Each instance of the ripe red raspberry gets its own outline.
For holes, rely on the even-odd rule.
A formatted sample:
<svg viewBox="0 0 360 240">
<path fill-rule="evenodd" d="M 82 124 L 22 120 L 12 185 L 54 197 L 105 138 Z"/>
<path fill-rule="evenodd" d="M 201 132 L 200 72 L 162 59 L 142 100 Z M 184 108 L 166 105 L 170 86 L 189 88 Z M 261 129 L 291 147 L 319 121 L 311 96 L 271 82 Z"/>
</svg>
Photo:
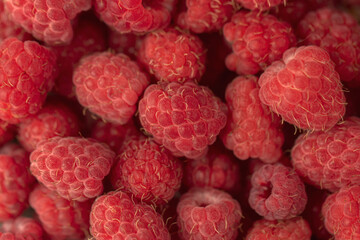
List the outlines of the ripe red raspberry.
<svg viewBox="0 0 360 240">
<path fill-rule="evenodd" d="M 180 238 L 184 240 L 191 239 L 201 239 L 208 240 L 212 239 L 235 240 L 238 234 L 238 229 L 242 215 L 241 207 L 238 202 L 227 193 L 217 189 L 209 188 L 193 188 L 185 194 L 183 194 L 177 206 L 179 233 Z"/>
<path fill-rule="evenodd" d="M 180 32 L 174 29 L 169 29 L 165 31 L 159 31 L 148 34 L 142 42 L 139 52 L 139 60 L 145 64 L 149 69 L 150 72 L 154 74 L 159 81 L 172 82 L 184 82 L 190 80 L 199 81 L 205 70 L 205 50 L 200 39 L 196 36 Z"/>
<path fill-rule="evenodd" d="M 307 202 L 307 197 L 304 184 L 296 173 L 290 168 L 279 163 L 274 165 L 266 164 L 254 172 L 251 178 L 251 182 L 252 186 L 250 191 L 249 200 L 250 206 L 260 215 L 269 220 L 273 220 L 277 219 L 279 220 L 292 218 L 302 213 Z"/>
<path fill-rule="evenodd" d="M 118 53 L 123 53 L 128 56 L 132 59 L 136 59 L 136 57 L 141 46 L 141 43 L 145 36 L 146 35 L 139 35 L 132 33 L 124 33 L 124 34 L 109 30 L 108 40 L 108 44 L 111 49 Z"/>
<path fill-rule="evenodd" d="M 97 196 L 103 192 L 103 185 L 102 180 L 109 174 L 115 154 L 106 144 L 100 143 L 92 139 L 76 137 L 53 137 L 53 138 L 39 142 L 30 156 L 30 160 L 31 164 L 30 169 L 32 173 L 37 179 L 41 183 L 51 190 L 55 191 L 62 197 L 69 200 L 84 201 Z"/>
<path fill-rule="evenodd" d="M 176 156 L 184 156 L 192 159 L 201 157 L 205 155 L 209 145 L 213 144 L 221 129 L 225 127 L 227 116 L 227 107 L 219 98 L 215 97 L 208 87 L 200 86 L 193 82 L 187 82 L 183 84 L 173 82 L 168 84 L 164 83 L 151 85 L 146 89 L 143 97 L 139 103 L 139 115 L 140 121 L 145 130 L 154 136 L 155 141 L 171 151 Z"/>
<path fill-rule="evenodd" d="M 27 41 L 23 42 L 15 38 L 8 38 L 0 43 L 0 74 L 1 78 L 0 83 L 0 119 L 13 123 L 18 123 L 25 118 L 38 112 L 45 101 L 46 95 L 53 87 L 56 74 L 56 57 L 53 52 L 34 41 Z"/>
<path fill-rule="evenodd" d="M 316 46 L 305 46 L 297 48 L 291 48 L 284 53 L 283 59 L 272 63 L 259 78 L 260 91 L 259 92 L 260 100 L 266 105 L 270 107 L 270 110 L 280 115 L 286 121 L 301 129 L 318 130 L 326 130 L 331 128 L 341 119 L 345 112 L 345 98 L 340 81 L 339 74 L 335 71 L 333 62 L 327 52 L 321 48 Z"/>
<path fill-rule="evenodd" d="M 324 203 L 322 207 L 322 213 L 324 217 L 325 226 L 328 231 L 335 236 L 335 239 L 338 240 L 360 239 L 359 223 L 360 221 L 359 211 L 360 207 L 360 185 L 353 185 L 355 186 L 345 187 L 340 189 L 339 192 L 334 193 L 327 198 Z"/>
<path fill-rule="evenodd" d="M 360 58 L 358 57 L 360 54 L 360 26 L 355 18 L 348 13 L 343 11 L 334 9 L 328 7 L 310 12 L 299 22 L 298 31 L 299 36 L 304 39 L 303 43 L 307 45 L 315 45 L 327 50 L 335 64 L 335 69 L 339 74 L 341 80 L 346 82 L 353 81 L 360 85 Z"/>
<path fill-rule="evenodd" d="M 16 133 L 16 129 L 15 125 L 9 124 L 9 123 L 4 121 L 0 119 L 0 146 L 6 143 L 14 138 Z"/>
<path fill-rule="evenodd" d="M 144 33 L 167 27 L 171 20 L 171 14 L 176 4 L 176 0 L 159 0 L 155 1 L 141 0 L 105 0 L 107 1 L 99 0 L 94 0 L 94 9 L 99 16 L 101 20 L 105 22 L 108 26 L 121 33 L 135 32 L 140 33 Z"/>
<path fill-rule="evenodd" d="M 44 186 L 39 184 L 34 189 L 31 193 L 29 199 L 30 206 L 35 210 L 45 231 L 50 237 L 50 239 L 58 240 L 75 239 L 86 239 L 85 236 L 88 236 L 90 210 L 92 202 L 88 201 L 84 202 L 70 201 L 61 197 L 55 192 L 53 192 Z"/>
<path fill-rule="evenodd" d="M 45 42 L 50 45 L 69 44 L 73 36 L 73 31 L 71 22 L 74 20 L 77 14 L 83 11 L 89 10 L 91 7 L 91 0 L 66 1 L 28 0 L 16 1 L 18 0 L 4 0 L 6 9 L 11 15 L 14 22 L 22 26 L 25 30 L 33 35 L 37 39 Z"/>
<path fill-rule="evenodd" d="M 246 236 L 246 240 L 290 240 L 311 240 L 311 230 L 307 221 L 300 217 L 296 217 L 298 218 L 294 218 L 287 220 L 282 221 L 274 220 L 272 221 L 263 219 L 255 222 L 252 227 L 249 231 Z"/>
<path fill-rule="evenodd" d="M 0 148 L 0 180 L 1 184 L 0 195 L 0 221 L 5 221 L 18 216 L 24 211 L 28 204 L 28 198 L 34 179 L 28 170 L 29 164 L 28 153 L 22 148 L 18 145 L 14 143 L 9 143 Z"/>
<path fill-rule="evenodd" d="M 200 0 L 202 1 L 194 0 L 186 0 L 186 11 L 180 13 L 177 19 L 177 22 L 180 27 L 184 29 L 189 29 L 196 33 L 201 33 L 215 31 L 220 30 L 225 23 L 230 19 L 235 9 L 235 5 L 234 0 L 224 0 L 220 1 L 214 0 Z"/>
<path fill-rule="evenodd" d="M 308 134 L 305 133 L 299 136 L 291 152 L 292 158 L 292 163 L 297 173 L 307 182 L 319 188 L 325 189 L 334 192 L 347 185 L 360 184 L 360 169 L 357 167 L 360 163 L 360 156 L 358 152 L 358 147 L 360 143 L 360 118 L 352 117 L 342 123 L 325 132 L 315 132 Z"/>
<path fill-rule="evenodd" d="M 92 206 L 90 217 L 90 232 L 95 239 L 109 240 L 114 239 L 133 239 L 166 240 L 170 240 L 170 235 L 162 218 L 153 208 L 148 205 L 135 203 L 131 196 L 121 191 L 113 191 L 101 196 L 97 198 Z"/>
<path fill-rule="evenodd" d="M 17 138 L 24 148 L 29 152 L 33 151 L 36 147 L 37 143 L 44 140 L 57 136 L 62 137 L 79 135 L 79 121 L 77 117 L 73 111 L 69 107 L 64 104 L 60 102 L 51 101 L 47 101 L 43 108 L 35 115 L 27 119 L 19 124 L 18 132 L 18 136 Z"/>
<path fill-rule="evenodd" d="M 27 240 L 42 240 L 43 238 L 44 231 L 40 223 L 34 219 L 20 216 L 18 218 L 4 222 L 3 222 L 1 226 L 0 231 L 4 233 L 10 233 L 14 235 L 16 239 Z M 0 240 L 5 240 L 4 235 L 6 234 L 3 234 L 0 238 Z"/>
<path fill-rule="evenodd" d="M 283 3 L 285 6 L 286 4 L 286 0 L 235 0 L 238 2 L 244 7 L 251 10 L 257 10 L 264 11 L 276 6 L 278 6 Z"/>
<path fill-rule="evenodd" d="M 131 61 L 129 57 L 123 54 L 114 54 L 110 52 L 98 52 L 85 57 L 80 61 L 79 66 L 75 69 L 73 79 L 77 98 L 81 105 L 87 108 L 92 112 L 104 119 L 119 124 L 124 124 L 129 121 L 131 117 L 135 114 L 138 98 L 142 93 L 149 83 L 148 76 L 142 72 L 136 62 Z"/>
<path fill-rule="evenodd" d="M 296 39 L 291 27 L 288 23 L 280 21 L 275 17 L 269 14 L 265 14 L 254 11 L 249 12 L 244 10 L 242 10 L 233 15 L 231 22 L 226 23 L 223 29 L 225 38 L 232 46 L 233 53 L 227 56 L 226 60 L 226 64 L 229 70 L 235 71 L 239 74 L 255 74 L 264 69 L 274 61 L 281 59 L 283 53 L 289 48 L 295 46 L 296 42 Z"/>
<path fill-rule="evenodd" d="M 227 125 L 221 136 L 225 147 L 233 151 L 236 157 L 242 160 L 250 158 L 259 158 L 263 161 L 269 163 L 275 162 L 282 156 L 282 146 L 284 141 L 284 137 L 280 127 L 280 121 L 277 116 L 273 116 L 268 107 L 261 103 L 259 96 L 259 87 L 257 84 L 257 77 L 252 76 L 246 77 L 237 77 L 227 86 L 225 96 L 230 112 Z"/>
</svg>

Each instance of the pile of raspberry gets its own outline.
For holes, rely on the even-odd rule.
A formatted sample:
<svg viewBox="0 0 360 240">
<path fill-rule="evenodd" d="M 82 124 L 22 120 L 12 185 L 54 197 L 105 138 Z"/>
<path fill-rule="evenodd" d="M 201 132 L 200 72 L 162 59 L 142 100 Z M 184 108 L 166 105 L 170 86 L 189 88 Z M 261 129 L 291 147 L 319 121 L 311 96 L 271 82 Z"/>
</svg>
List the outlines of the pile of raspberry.
<svg viewBox="0 0 360 240">
<path fill-rule="evenodd" d="M 54 0 L 0 0 L 0 148 L 0 240 L 302 240 L 360 240 L 360 105 L 360 9 L 357 0 Z"/>
</svg>

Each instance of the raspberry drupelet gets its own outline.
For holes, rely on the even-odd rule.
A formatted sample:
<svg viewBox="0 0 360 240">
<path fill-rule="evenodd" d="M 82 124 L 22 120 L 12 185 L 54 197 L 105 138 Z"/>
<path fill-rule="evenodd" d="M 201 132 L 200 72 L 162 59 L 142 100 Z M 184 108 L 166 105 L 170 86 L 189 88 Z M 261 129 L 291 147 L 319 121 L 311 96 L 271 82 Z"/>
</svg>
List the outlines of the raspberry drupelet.
<svg viewBox="0 0 360 240">
<path fill-rule="evenodd" d="M 286 0 L 235 0 L 238 2 L 244 7 L 251 10 L 257 10 L 264 11 L 276 6 L 278 6 L 282 4 L 284 5 L 286 4 Z"/>
<path fill-rule="evenodd" d="M 193 159 L 200 158 L 206 154 L 209 145 L 214 143 L 219 132 L 225 127 L 227 116 L 227 108 L 225 104 L 211 92 L 208 87 L 200 86 L 193 82 L 187 82 L 183 84 L 173 82 L 168 84 L 164 83 L 150 85 L 145 91 L 143 98 L 139 101 L 139 117 L 142 125 L 146 132 L 153 135 L 155 141 L 169 150 L 176 156 L 183 156 Z"/>
<path fill-rule="evenodd" d="M 283 53 L 289 48 L 295 46 L 296 42 L 296 39 L 291 26 L 287 23 L 279 20 L 272 15 L 253 11 L 250 12 L 242 10 L 233 15 L 231 21 L 225 24 L 223 28 L 224 36 L 231 46 L 233 51 L 226 59 L 226 65 L 229 70 L 237 72 L 239 74 L 255 74 L 264 69 L 274 61 L 281 59 Z"/>
<path fill-rule="evenodd" d="M 166 29 L 168 30 L 154 32 L 147 35 L 142 42 L 139 51 L 139 59 L 159 81 L 170 82 L 183 82 L 191 80 L 198 82 L 205 71 L 205 61 L 206 57 L 205 50 L 201 41 L 197 36 L 193 35 L 173 29 Z"/>
<path fill-rule="evenodd" d="M 36 220 L 32 218 L 20 216 L 15 219 L 7 221 L 2 223 L 0 230 L 3 234 L 2 236 L 1 234 L 0 240 L 10 240 L 7 238 L 5 238 L 5 235 L 10 234 L 14 236 L 14 240 L 18 239 L 21 240 L 42 240 L 43 238 L 44 232 L 43 228 L 40 223 Z"/>
<path fill-rule="evenodd" d="M 171 240 L 170 235 L 162 218 L 151 206 L 134 202 L 131 196 L 121 191 L 112 191 L 101 196 L 96 199 L 92 206 L 90 217 L 90 232 L 95 239 L 109 240 L 122 239 L 137 239 L 160 240 Z"/>
<path fill-rule="evenodd" d="M 83 57 L 74 72 L 73 79 L 75 86 L 76 96 L 79 102 L 83 107 L 87 108 L 93 113 L 98 115 L 104 120 L 119 124 L 126 124 L 132 117 L 136 111 L 138 99 L 149 83 L 149 79 L 146 73 L 142 72 L 137 63 L 133 61 L 127 56 L 123 54 L 114 54 L 110 52 L 99 52 Z"/>
<path fill-rule="evenodd" d="M 54 137 L 49 139 L 41 141 L 37 144 L 36 149 L 30 154 L 30 159 L 31 164 L 30 169 L 32 173 L 37 179 L 41 183 L 51 190 L 55 191 L 62 197 L 69 200 L 84 201 L 95 197 L 103 193 L 103 185 L 102 181 L 109 173 L 115 157 L 115 153 L 105 144 L 95 141 L 97 140 L 77 137 Z"/>
<path fill-rule="evenodd" d="M 327 130 L 334 126 L 343 116 L 345 112 L 345 104 L 346 100 L 342 88 L 339 75 L 336 71 L 334 62 L 330 58 L 328 52 L 319 47 L 311 45 L 288 49 L 284 54 L 282 60 L 276 61 L 271 64 L 260 77 L 258 82 L 260 87 L 259 95 L 261 102 L 270 107 L 270 110 L 279 115 L 286 121 L 301 129 L 314 131 L 319 130 Z"/>
</svg>

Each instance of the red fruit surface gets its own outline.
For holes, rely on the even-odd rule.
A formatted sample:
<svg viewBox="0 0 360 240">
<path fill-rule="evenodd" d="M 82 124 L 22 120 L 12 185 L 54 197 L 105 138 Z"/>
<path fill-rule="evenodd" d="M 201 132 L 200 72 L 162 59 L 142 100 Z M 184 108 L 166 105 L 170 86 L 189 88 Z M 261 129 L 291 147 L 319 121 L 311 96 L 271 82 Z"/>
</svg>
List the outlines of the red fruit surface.
<svg viewBox="0 0 360 240">
<path fill-rule="evenodd" d="M 134 202 L 131 196 L 121 191 L 112 191 L 97 198 L 92 206 L 90 218 L 90 232 L 95 239 L 107 240 L 118 239 L 129 239 L 164 240 L 171 240 L 170 235 L 162 218 L 151 206 Z"/>
<path fill-rule="evenodd" d="M 201 41 L 197 36 L 193 35 L 173 29 L 169 29 L 165 31 L 158 31 L 147 35 L 142 42 L 139 52 L 139 60 L 147 66 L 150 72 L 154 74 L 159 81 L 170 82 L 183 82 L 191 80 L 198 82 L 205 71 L 205 60 L 206 54 Z"/>
<path fill-rule="evenodd" d="M 286 0 L 235 0 L 238 2 L 244 7 L 251 10 L 258 10 L 263 11 L 267 10 L 271 8 L 282 4 L 286 6 Z"/>
<path fill-rule="evenodd" d="M 231 44 L 233 52 L 226 57 L 226 65 L 229 70 L 237 72 L 239 74 L 255 74 L 264 69 L 273 62 L 280 59 L 285 51 L 289 48 L 295 46 L 296 42 L 295 36 L 291 27 L 288 23 L 280 21 L 275 17 L 273 15 L 261 13 L 254 11 L 249 12 L 244 10 L 242 10 L 233 15 L 231 21 L 224 25 L 223 30 L 225 39 Z"/>
<path fill-rule="evenodd" d="M 34 219 L 27 217 L 20 216 L 15 219 L 7 221 L 2 223 L 0 230 L 1 232 L 6 233 L 10 233 L 16 236 L 14 237 L 16 238 L 26 240 L 41 240 L 43 239 L 44 231 L 40 223 Z M 1 240 L 5 240 L 4 235 L 6 235 L 7 234 L 3 234 L 0 238 Z"/>
<path fill-rule="evenodd" d="M 335 66 L 328 53 L 322 48 L 315 46 L 303 46 L 301 47 L 288 49 L 283 55 L 283 59 L 272 63 L 259 78 L 259 83 L 260 89 L 259 93 L 260 99 L 265 105 L 269 106 L 271 111 L 280 115 L 282 119 L 294 125 L 299 128 L 307 130 L 327 130 L 334 126 L 343 116 L 345 112 L 345 98 L 340 81 L 339 75 L 334 68 Z"/>
<path fill-rule="evenodd" d="M 31 193 L 29 199 L 30 206 L 34 209 L 46 233 L 54 240 L 64 240 L 68 239 L 81 240 L 88 236 L 89 222 L 89 217 L 92 202 L 88 201 L 84 202 L 70 201 L 61 197 L 55 192 L 53 192 L 44 186 L 39 184 L 34 189 Z"/>
<path fill-rule="evenodd" d="M 0 146 L 6 143 L 14 138 L 16 134 L 16 130 L 17 130 L 16 126 L 2 120 L 0 120 Z"/>
<path fill-rule="evenodd" d="M 149 83 L 148 76 L 141 71 L 137 63 L 133 61 L 127 56 L 123 54 L 114 54 L 110 52 L 99 52 L 87 56 L 81 59 L 80 63 L 74 72 L 73 79 L 75 86 L 76 96 L 81 105 L 105 120 L 119 124 L 126 124 L 132 117 L 136 111 L 138 99 Z"/>
<path fill-rule="evenodd" d="M 173 82 L 167 84 L 163 83 L 150 85 L 145 91 L 143 98 L 139 101 L 139 115 L 140 121 L 144 129 L 154 137 L 155 141 L 171 151 L 176 156 L 184 156 L 191 159 L 200 158 L 206 154 L 209 145 L 213 144 L 221 129 L 225 127 L 227 116 L 227 107 L 220 99 L 214 96 L 210 89 L 204 86 L 200 86 L 193 82 L 187 82 L 183 84 Z"/>
<path fill-rule="evenodd" d="M 290 219 L 302 213 L 307 202 L 307 197 L 304 184 L 296 173 L 291 168 L 283 166 L 283 165 L 279 163 L 274 165 L 266 164 L 254 172 L 251 178 L 251 188 L 249 198 L 249 204 L 258 214 L 269 220 L 279 219 L 278 220 Z"/>
<path fill-rule="evenodd" d="M 214 239 L 235 240 L 238 234 L 238 229 L 242 215 L 242 212 L 239 203 L 227 193 L 217 189 L 209 188 L 193 188 L 185 194 L 183 194 L 177 206 L 179 233 L 180 239 L 185 240 L 192 239 L 196 240 L 200 239 L 209 240 Z"/>
<path fill-rule="evenodd" d="M 33 175 L 43 184 L 52 191 L 56 191 L 60 196 L 66 199 L 80 201 L 86 201 L 103 193 L 103 185 L 102 181 L 109 173 L 114 160 L 115 154 L 106 144 L 100 143 L 93 139 L 89 139 L 77 137 L 53 137 L 53 138 L 39 142 L 30 156 L 30 160 L 31 164 L 30 169 Z"/>
<path fill-rule="evenodd" d="M 117 53 L 123 53 L 128 56 L 132 59 L 136 59 L 136 57 L 141 46 L 142 41 L 146 35 L 140 35 L 132 33 L 119 33 L 113 30 L 110 30 L 108 36 L 108 44 L 111 49 L 112 49 Z"/>
<path fill-rule="evenodd" d="M 250 158 L 259 158 L 263 161 L 269 163 L 277 162 L 282 154 L 281 148 L 284 141 L 284 137 L 280 127 L 280 120 L 277 116 L 273 116 L 268 107 L 261 103 L 259 96 L 259 87 L 257 83 L 257 77 L 253 76 L 238 77 L 228 84 L 225 93 L 225 98 L 229 109 L 229 113 L 227 125 L 225 129 L 221 134 L 221 138 L 226 148 L 232 150 L 237 158 L 244 160 Z"/>
</svg>

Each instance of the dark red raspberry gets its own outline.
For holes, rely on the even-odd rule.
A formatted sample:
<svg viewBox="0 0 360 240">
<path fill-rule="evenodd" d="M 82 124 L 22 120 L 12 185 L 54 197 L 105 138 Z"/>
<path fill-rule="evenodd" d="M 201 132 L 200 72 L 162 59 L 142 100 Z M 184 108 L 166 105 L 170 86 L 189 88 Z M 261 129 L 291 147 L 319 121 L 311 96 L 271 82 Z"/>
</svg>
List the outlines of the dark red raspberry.
<svg viewBox="0 0 360 240">
<path fill-rule="evenodd" d="M 309 225 L 307 221 L 300 217 L 296 217 L 298 218 L 294 218 L 287 220 L 282 221 L 276 220 L 271 221 L 266 219 L 256 221 L 253 226 L 249 231 L 246 236 L 246 240 L 311 240 L 311 230 Z"/>
<path fill-rule="evenodd" d="M 180 13 L 178 17 L 177 22 L 180 27 L 184 29 L 189 29 L 196 33 L 201 33 L 215 31 L 220 30 L 225 23 L 230 19 L 232 15 L 235 10 L 235 5 L 234 0 L 224 0 L 220 1 L 216 0 L 186 0 L 186 11 Z"/>
<path fill-rule="evenodd" d="M 181 32 L 174 29 L 169 29 L 165 31 L 159 31 L 148 34 L 142 42 L 139 54 L 139 60 L 145 64 L 149 69 L 150 72 L 154 74 L 159 81 L 172 82 L 184 82 L 190 80 L 199 81 L 205 70 L 205 50 L 200 39 L 197 36 Z"/>
<path fill-rule="evenodd" d="M 351 81 L 356 82 L 357 85 L 360 85 L 360 26 L 355 18 L 348 13 L 340 10 L 329 8 L 318 9 L 320 10 L 310 12 L 299 22 L 298 29 L 299 36 L 304 39 L 303 43 L 307 45 L 316 45 L 328 51 L 332 60 L 334 61 L 336 70 L 339 74 L 342 81 L 347 82 Z"/>
<path fill-rule="evenodd" d="M 242 212 L 239 203 L 227 193 L 217 189 L 209 188 L 193 188 L 185 194 L 183 194 L 177 206 L 179 233 L 180 238 L 184 240 L 191 239 L 204 239 L 208 240 L 212 239 L 235 240 L 238 234 L 238 229 L 242 215 Z"/>
<path fill-rule="evenodd" d="M 90 210 L 92 202 L 88 201 L 84 202 L 70 201 L 61 197 L 55 192 L 51 191 L 39 183 L 31 193 L 29 199 L 30 206 L 35 210 L 45 231 L 50 237 L 50 239 L 58 240 L 75 239 L 85 239 L 88 235 Z"/>
<path fill-rule="evenodd" d="M 259 158 L 263 161 L 269 163 L 277 162 L 282 154 L 282 146 L 284 141 L 284 137 L 280 127 L 280 120 L 277 116 L 273 116 L 268 107 L 261 103 L 259 96 L 259 87 L 257 84 L 257 77 L 253 76 L 237 77 L 227 86 L 225 96 L 229 110 L 228 122 L 226 127 L 221 136 L 225 147 L 233 151 L 236 157 L 242 160 L 250 158 Z"/>
<path fill-rule="evenodd" d="M 325 189 L 334 192 L 345 186 L 350 185 L 360 185 L 360 169 L 357 167 L 360 163 L 360 156 L 358 152 L 358 148 L 360 143 L 360 118 L 352 117 L 342 123 L 334 126 L 333 128 L 325 132 L 319 131 L 300 135 L 296 141 L 291 153 L 292 159 L 292 163 L 297 173 L 307 182 L 319 188 Z"/>
<path fill-rule="evenodd" d="M 14 22 L 22 26 L 25 30 L 33 35 L 37 39 L 45 42 L 50 45 L 65 44 L 69 44 L 73 36 L 72 22 L 78 13 L 91 9 L 91 0 L 66 1 L 32 0 L 24 0 L 20 1 L 16 0 L 4 0 L 6 9 L 11 15 Z"/>
<path fill-rule="evenodd" d="M 95 239 L 107 240 L 118 239 L 134 239 L 165 240 L 171 240 L 170 235 L 162 218 L 153 208 L 148 205 L 135 203 L 131 196 L 121 191 L 113 191 L 101 196 L 97 198 L 92 206 L 90 218 L 90 232 Z"/>
<path fill-rule="evenodd" d="M 171 18 L 171 14 L 175 6 L 177 1 L 173 0 L 159 0 L 155 1 L 143 0 L 105 0 L 107 1 L 99 0 L 94 0 L 94 9 L 102 21 L 112 28 L 121 33 L 135 32 L 140 33 L 144 33 L 164 28 L 169 25 Z"/>
<path fill-rule="evenodd" d="M 0 120 L 0 146 L 6 143 L 14 138 L 16 134 L 16 130 L 17 130 L 16 126 L 2 120 Z"/>
<path fill-rule="evenodd" d="M 110 30 L 108 37 L 108 44 L 111 49 L 118 53 L 123 53 L 128 56 L 132 59 L 136 59 L 136 57 L 141 46 L 141 43 L 145 36 L 146 35 L 139 35 L 132 33 L 124 33 L 124 34 L 113 31 Z"/>
<path fill-rule="evenodd" d="M 123 54 L 114 54 L 110 52 L 100 52 L 92 54 L 81 59 L 79 66 L 75 70 L 73 78 L 77 98 L 81 105 L 82 105 L 105 120 L 119 124 L 124 124 L 129 121 L 131 117 L 135 114 L 138 98 L 142 93 L 149 83 L 148 76 L 141 71 L 137 63 L 133 61 L 127 56 Z"/>
<path fill-rule="evenodd" d="M 192 159 L 201 157 L 205 155 L 209 145 L 213 144 L 221 129 L 225 127 L 227 116 L 227 107 L 220 99 L 214 96 L 210 89 L 204 86 L 200 86 L 193 82 L 187 82 L 183 84 L 173 82 L 168 84 L 163 83 L 150 85 L 145 91 L 143 98 L 139 101 L 139 114 L 140 122 L 146 131 L 154 136 L 155 141 L 171 151 L 176 156 L 184 156 Z"/>
<path fill-rule="evenodd" d="M 335 65 L 326 51 L 320 47 L 314 46 L 305 46 L 297 48 L 291 48 L 284 53 L 283 59 L 272 63 L 259 78 L 260 92 L 259 91 L 260 100 L 266 105 L 270 107 L 270 110 L 280 115 L 283 119 L 299 128 L 309 130 L 327 130 L 334 126 L 343 116 L 345 112 L 345 98 L 340 80 L 339 75 L 334 69 Z"/>
<path fill-rule="evenodd" d="M 40 223 L 34 219 L 28 217 L 24 217 L 20 216 L 18 218 L 4 222 L 3 222 L 1 226 L 0 231 L 4 233 L 12 233 L 12 234 L 16 236 L 14 237 L 22 240 L 42 240 L 43 238 L 44 231 Z M 4 234 L 0 237 L 0 240 L 5 240 L 4 235 Z"/>
<path fill-rule="evenodd" d="M 1 78 L 0 83 L 0 118 L 11 123 L 17 123 L 27 117 L 37 113 L 41 108 L 45 100 L 47 94 L 53 86 L 56 73 L 56 57 L 53 52 L 34 41 L 27 41 L 23 42 L 15 38 L 8 38 L 0 43 L 0 74 Z"/>
<path fill-rule="evenodd" d="M 339 192 L 334 193 L 327 198 L 324 203 L 322 207 L 322 213 L 324 217 L 325 226 L 328 231 L 335 236 L 335 239 L 338 240 L 360 239 L 360 217 L 359 213 L 360 205 L 360 185 L 353 185 L 355 186 L 345 187 L 340 189 Z"/>
<path fill-rule="evenodd" d="M 18 145 L 14 143 L 9 143 L 0 148 L 0 217 L 0 221 L 5 221 L 19 216 L 28 205 L 28 199 L 34 179 L 28 170 L 29 166 L 29 162 L 28 153 Z"/>
<path fill-rule="evenodd" d="M 302 213 L 307 202 L 307 197 L 304 184 L 296 173 L 292 169 L 281 164 L 279 163 L 274 165 L 266 164 L 254 172 L 251 178 L 251 182 L 252 186 L 250 191 L 249 200 L 250 206 L 260 215 L 269 220 L 279 219 L 277 220 L 290 219 Z"/>
<path fill-rule="evenodd" d="M 229 70 L 235 71 L 239 74 L 255 74 L 264 69 L 274 61 L 281 59 L 283 53 L 289 48 L 295 46 L 296 42 L 296 39 L 291 27 L 288 23 L 280 21 L 275 17 L 269 14 L 260 13 L 256 11 L 249 12 L 244 10 L 242 10 L 233 15 L 231 21 L 224 25 L 223 29 L 225 38 L 232 46 L 233 53 L 230 54 L 226 59 L 226 64 Z"/>
<path fill-rule="evenodd" d="M 84 201 L 97 196 L 103 192 L 103 185 L 102 181 L 109 173 L 114 160 L 115 154 L 106 144 L 100 143 L 92 139 L 76 137 L 53 137 L 53 138 L 39 142 L 30 156 L 30 160 L 31 164 L 30 169 L 32 173 L 37 179 L 41 183 L 51 190 L 55 191 L 62 197 L 69 200 Z"/>
<path fill-rule="evenodd" d="M 286 6 L 286 0 L 235 0 L 238 2 L 244 7 L 251 10 L 257 10 L 264 11 L 269 9 L 270 8 L 283 4 Z"/>
<path fill-rule="evenodd" d="M 57 136 L 61 137 L 74 136 L 79 135 L 79 121 L 77 117 L 73 111 L 69 107 L 64 104 L 60 102 L 52 101 L 47 101 L 43 108 L 35 115 L 27 119 L 19 124 L 18 134 L 17 138 L 22 145 L 26 150 L 30 152 L 34 150 L 38 142 Z"/>
</svg>

